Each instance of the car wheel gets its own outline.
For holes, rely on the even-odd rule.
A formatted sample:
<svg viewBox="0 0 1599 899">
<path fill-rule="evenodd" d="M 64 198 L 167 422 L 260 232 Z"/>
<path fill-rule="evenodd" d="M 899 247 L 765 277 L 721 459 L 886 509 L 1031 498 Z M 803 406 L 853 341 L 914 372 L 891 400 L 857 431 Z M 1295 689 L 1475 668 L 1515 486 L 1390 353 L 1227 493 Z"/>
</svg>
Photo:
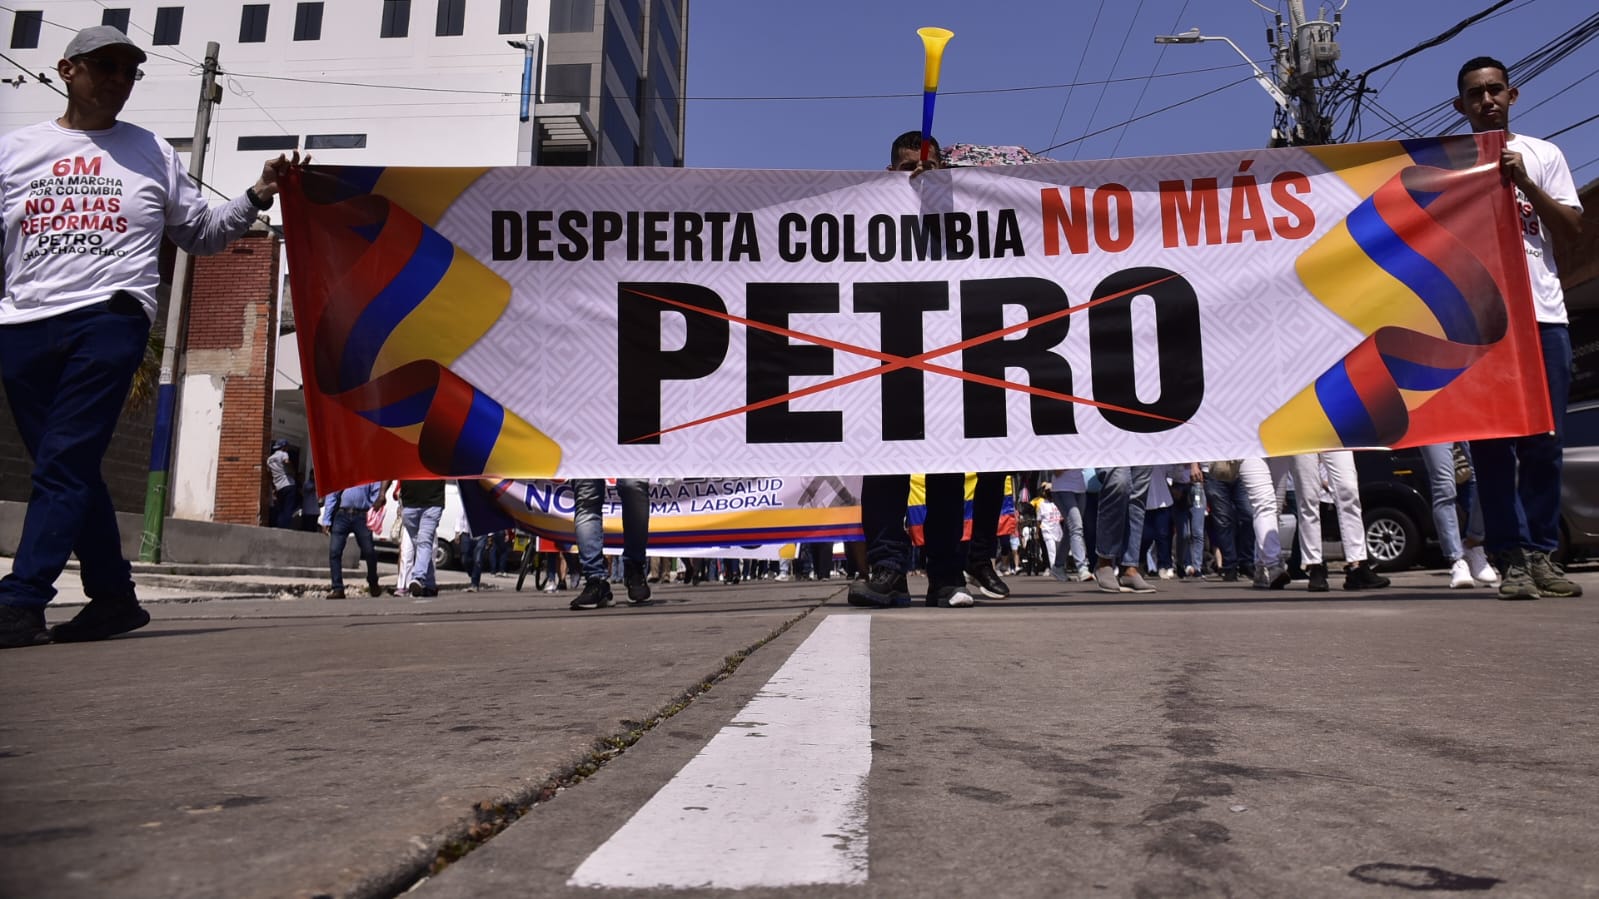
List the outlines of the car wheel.
<svg viewBox="0 0 1599 899">
<path fill-rule="evenodd" d="M 453 543 L 440 537 L 435 539 L 434 550 L 434 567 L 438 570 L 457 568 L 455 547 Z"/>
<path fill-rule="evenodd" d="M 1367 552 L 1372 561 L 1389 571 L 1405 570 L 1415 565 L 1422 550 L 1421 530 L 1408 514 L 1398 509 L 1385 507 L 1366 511 L 1365 516 Z"/>
</svg>

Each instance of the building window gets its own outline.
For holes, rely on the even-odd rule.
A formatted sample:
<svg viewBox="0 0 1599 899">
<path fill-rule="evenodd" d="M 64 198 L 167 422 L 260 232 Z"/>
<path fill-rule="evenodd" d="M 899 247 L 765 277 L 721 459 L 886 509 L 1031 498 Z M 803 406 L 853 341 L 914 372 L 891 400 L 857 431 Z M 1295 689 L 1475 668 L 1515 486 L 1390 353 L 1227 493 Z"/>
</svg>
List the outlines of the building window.
<svg viewBox="0 0 1599 899">
<path fill-rule="evenodd" d="M 40 33 L 42 21 L 42 11 L 36 10 L 16 10 L 14 18 L 14 24 L 10 45 L 11 49 L 33 49 L 38 47 Z"/>
<path fill-rule="evenodd" d="M 610 146 L 622 161 L 622 165 L 635 165 L 638 161 L 638 141 L 634 134 L 618 100 L 607 87 L 602 91 L 602 106 L 600 127 L 604 144 Z"/>
<path fill-rule="evenodd" d="M 592 74 L 592 63 L 550 65 L 546 67 L 543 101 L 553 103 L 579 103 L 586 112 L 591 109 L 590 98 Z"/>
<path fill-rule="evenodd" d="M 315 41 L 320 39 L 321 35 L 324 2 L 302 2 L 297 4 L 293 41 Z"/>
<path fill-rule="evenodd" d="M 239 39 L 239 43 L 265 42 L 266 36 L 269 4 L 261 3 L 257 4 L 245 4 L 242 9 Z"/>
<path fill-rule="evenodd" d="M 177 45 L 180 41 L 184 7 L 162 7 L 157 9 L 154 29 L 152 33 L 152 44 L 159 46 Z"/>
<path fill-rule="evenodd" d="M 403 38 L 409 36 L 410 0 L 383 0 L 380 38 Z"/>
<path fill-rule="evenodd" d="M 638 45 L 642 48 L 644 41 L 644 18 L 642 6 L 639 0 L 617 0 L 627 20 L 629 29 L 633 34 Z"/>
<path fill-rule="evenodd" d="M 499 27 L 498 34 L 525 34 L 527 27 L 527 14 L 528 4 L 527 0 L 501 0 L 500 4 Z"/>
<path fill-rule="evenodd" d="M 458 36 L 464 33 L 464 14 L 465 0 L 438 0 L 436 24 L 436 36 Z"/>
<path fill-rule="evenodd" d="M 363 133 L 357 134 L 332 134 L 310 135 L 306 137 L 305 149 L 309 150 L 330 149 L 352 149 L 365 148 L 367 144 L 367 135 Z"/>
<path fill-rule="evenodd" d="M 551 0 L 550 9 L 550 33 L 573 33 L 590 32 L 594 30 L 595 22 L 594 14 L 595 8 L 594 0 Z"/>
<path fill-rule="evenodd" d="M 109 25 L 127 33 L 129 28 L 130 16 L 130 8 L 107 8 L 102 11 L 102 25 Z"/>
<path fill-rule="evenodd" d="M 237 142 L 237 150 L 246 151 L 292 150 L 298 147 L 298 138 L 293 135 L 265 135 L 263 136 L 241 136 Z"/>
</svg>

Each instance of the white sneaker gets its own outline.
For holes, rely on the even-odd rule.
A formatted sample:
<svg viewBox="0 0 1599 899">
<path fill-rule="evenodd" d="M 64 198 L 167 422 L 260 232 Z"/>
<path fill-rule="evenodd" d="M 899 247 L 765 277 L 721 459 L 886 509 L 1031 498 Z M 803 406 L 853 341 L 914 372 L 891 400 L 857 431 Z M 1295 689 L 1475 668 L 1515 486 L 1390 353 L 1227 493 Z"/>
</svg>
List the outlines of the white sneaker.
<svg viewBox="0 0 1599 899">
<path fill-rule="evenodd" d="M 1450 589 L 1457 589 L 1471 588 L 1476 586 L 1476 582 L 1470 570 L 1470 566 L 1465 558 L 1455 560 L 1450 569 Z"/>
<path fill-rule="evenodd" d="M 1173 579 L 1176 577 L 1174 569 L 1170 568 L 1163 568 L 1158 570 L 1158 579 L 1165 580 Z"/>
<path fill-rule="evenodd" d="M 1075 579 L 1079 582 L 1087 582 L 1095 580 L 1095 575 L 1087 567 L 1082 567 L 1077 570 Z"/>
<path fill-rule="evenodd" d="M 550 593 L 555 593 L 559 589 L 554 581 L 549 581 L 546 585 L 543 592 Z"/>
<path fill-rule="evenodd" d="M 1468 565 L 1473 579 L 1481 586 L 1497 586 L 1500 582 L 1500 575 L 1489 562 L 1481 545 L 1464 548 L 1464 560 Z"/>
</svg>

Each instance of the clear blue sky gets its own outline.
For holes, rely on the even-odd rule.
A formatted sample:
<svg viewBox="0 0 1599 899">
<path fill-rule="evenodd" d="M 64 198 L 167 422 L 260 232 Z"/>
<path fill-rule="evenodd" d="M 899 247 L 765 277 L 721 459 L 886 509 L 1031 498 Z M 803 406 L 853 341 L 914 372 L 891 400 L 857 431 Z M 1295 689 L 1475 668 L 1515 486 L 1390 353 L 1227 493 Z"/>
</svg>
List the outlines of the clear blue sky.
<svg viewBox="0 0 1599 899">
<path fill-rule="evenodd" d="M 1223 43 L 1157 46 L 1152 37 L 1199 27 L 1205 34 L 1226 36 L 1269 70 L 1266 31 L 1272 17 L 1247 0 L 1039 0 L 1012 4 L 942 0 L 898 4 L 875 0 L 693 0 L 690 7 L 686 164 L 695 167 L 825 169 L 882 168 L 892 136 L 920 127 L 923 50 L 916 28 L 935 24 L 955 31 L 944 60 L 934 131 L 940 141 L 1021 145 L 1048 155 L 1061 160 L 1158 155 L 1265 146 L 1271 124 L 1272 100 L 1251 80 L 1193 99 L 1251 74 L 1240 55 Z M 1398 120 L 1409 119 L 1452 97 L 1458 66 L 1475 55 L 1493 55 L 1513 65 L 1593 14 L 1592 2 L 1517 0 L 1449 41 L 1372 75 L 1376 103 Z M 1350 0 L 1343 11 L 1340 67 L 1359 74 L 1493 5 L 1491 0 Z M 1583 47 L 1525 85 L 1512 115 L 1512 130 L 1544 138 L 1599 111 L 1591 99 L 1599 90 L 1599 41 Z M 1599 119 L 1553 138 L 1565 152 L 1579 186 L 1599 177 Z M 1377 110 L 1360 116 L 1367 140 L 1395 136 Z M 1120 127 L 1127 120 L 1176 104 L 1175 108 Z"/>
</svg>

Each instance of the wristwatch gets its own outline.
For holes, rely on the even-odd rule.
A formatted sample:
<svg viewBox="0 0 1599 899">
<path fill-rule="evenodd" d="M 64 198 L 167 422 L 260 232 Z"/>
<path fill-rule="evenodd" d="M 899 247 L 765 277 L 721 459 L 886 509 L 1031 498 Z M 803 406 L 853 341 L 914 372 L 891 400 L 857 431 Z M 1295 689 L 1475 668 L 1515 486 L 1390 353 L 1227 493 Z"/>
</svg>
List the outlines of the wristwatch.
<svg viewBox="0 0 1599 899">
<path fill-rule="evenodd" d="M 273 204 L 273 198 L 262 199 L 254 190 L 252 185 L 246 189 L 246 197 L 253 206 L 259 210 L 266 210 L 271 208 Z"/>
</svg>

